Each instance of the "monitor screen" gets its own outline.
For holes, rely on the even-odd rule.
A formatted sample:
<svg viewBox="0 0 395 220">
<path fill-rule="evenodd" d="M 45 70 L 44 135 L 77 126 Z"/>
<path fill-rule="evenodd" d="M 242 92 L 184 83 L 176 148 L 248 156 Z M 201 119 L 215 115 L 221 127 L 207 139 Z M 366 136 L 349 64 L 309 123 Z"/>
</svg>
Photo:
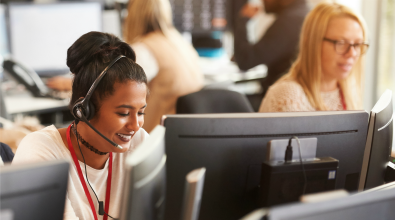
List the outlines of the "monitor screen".
<svg viewBox="0 0 395 220">
<path fill-rule="evenodd" d="M 258 199 L 262 164 L 265 160 L 267 143 L 271 140 L 289 138 L 293 136 L 302 137 L 317 137 L 317 157 L 324 157 L 329 156 L 339 160 L 339 167 L 337 172 L 336 189 L 344 188 L 350 191 L 356 191 L 358 186 L 366 140 L 368 119 L 368 113 L 364 111 L 335 111 L 329 112 L 319 111 L 317 112 L 259 113 L 215 114 L 167 115 L 163 122 L 166 128 L 167 180 L 167 200 L 171 201 L 166 204 L 165 219 L 178 219 L 182 205 L 183 187 L 185 176 L 191 170 L 202 167 L 206 168 L 205 184 L 203 192 L 199 219 L 238 219 L 255 209 L 259 208 Z"/>
<path fill-rule="evenodd" d="M 233 1 L 229 0 L 170 0 L 171 5 L 173 13 L 173 22 L 176 28 L 181 32 L 206 33 L 212 31 L 219 30 L 223 30 L 228 27 L 230 23 L 231 5 Z"/>
<path fill-rule="evenodd" d="M 0 214 L 4 213 L 12 218 L 3 218 L 6 219 L 20 220 L 29 219 L 63 219 L 64 209 L 65 205 L 69 171 L 69 162 L 62 160 L 49 161 L 34 163 L 11 165 L 3 166 L 0 170 L 0 202 L 1 200 Z"/>
<path fill-rule="evenodd" d="M 11 52 L 14 59 L 33 69 L 40 75 L 55 75 L 70 72 L 66 64 L 67 50 L 79 37 L 88 32 L 93 31 L 102 31 L 102 7 L 100 3 L 96 2 L 75 2 L 73 3 L 35 4 L 21 3 L 9 4 L 9 21 L 11 48 Z"/>
<path fill-rule="evenodd" d="M 6 7 L 7 6 L 0 4 L 0 55 L 4 57 L 8 56 L 9 55 L 8 40 L 6 22 L 6 11 L 5 13 Z"/>
</svg>

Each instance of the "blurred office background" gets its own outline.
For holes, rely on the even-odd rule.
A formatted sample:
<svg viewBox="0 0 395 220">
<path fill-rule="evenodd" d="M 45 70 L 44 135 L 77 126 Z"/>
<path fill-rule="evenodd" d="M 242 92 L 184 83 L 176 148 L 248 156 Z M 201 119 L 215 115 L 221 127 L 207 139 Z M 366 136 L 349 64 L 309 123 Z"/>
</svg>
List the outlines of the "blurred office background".
<svg viewBox="0 0 395 220">
<path fill-rule="evenodd" d="M 66 50 L 81 34 L 93 30 L 108 32 L 122 38 L 122 23 L 127 14 L 128 0 L 88 0 L 82 1 L 30 0 L 1 0 L 4 16 L 0 23 L 5 29 L 0 32 L 1 43 L 0 47 L 2 56 L 6 58 L 11 56 L 36 71 L 45 80 L 49 77 L 61 74 L 69 74 L 65 64 Z M 235 14 L 246 1 L 242 0 L 169 0 L 172 6 L 174 25 L 188 41 L 192 43 L 202 57 L 209 57 L 210 63 L 203 59 L 201 67 L 206 75 L 215 75 L 217 70 L 213 70 L 213 65 L 230 60 L 233 54 L 233 40 L 232 25 Z M 395 0 L 336 0 L 334 1 L 351 7 L 365 18 L 369 33 L 369 42 L 370 46 L 366 58 L 364 97 L 364 109 L 370 111 L 380 95 L 387 89 L 395 90 L 395 37 Z M 275 19 L 273 15 L 260 12 L 247 24 L 248 38 L 251 43 L 257 42 Z M 54 5 L 40 12 L 28 8 L 14 7 L 11 14 L 9 5 L 28 4 L 31 3 Z M 249 82 L 233 87 L 233 89 L 246 94 L 258 92 L 257 84 Z M 6 82 L 2 76 L 2 91 L 6 96 L 19 85 Z M 47 44 L 60 49 L 49 52 L 40 44 Z M 68 5 L 58 6 L 66 2 L 83 3 L 91 3 L 94 5 Z M 324 0 L 308 0 L 312 7 Z M 253 4 L 262 5 L 261 0 L 247 0 Z M 54 19 L 46 19 L 44 12 L 49 14 Z M 217 50 L 205 51 L 205 47 L 211 47 Z M 235 64 L 230 70 L 234 71 Z M 45 53 L 45 60 L 41 57 Z M 62 60 L 56 59 L 63 56 Z M 265 70 L 261 69 L 257 72 Z"/>
</svg>

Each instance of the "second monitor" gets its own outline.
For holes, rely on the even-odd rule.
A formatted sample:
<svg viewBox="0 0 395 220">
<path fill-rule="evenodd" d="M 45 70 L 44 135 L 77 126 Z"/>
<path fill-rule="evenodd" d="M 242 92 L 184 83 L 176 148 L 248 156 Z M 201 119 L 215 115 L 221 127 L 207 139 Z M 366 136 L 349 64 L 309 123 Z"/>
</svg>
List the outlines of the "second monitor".
<svg viewBox="0 0 395 220">
<path fill-rule="evenodd" d="M 96 2 L 64 2 L 60 3 L 46 4 L 22 3 L 9 3 L 9 25 L 10 47 L 13 59 L 14 59 L 35 70 L 41 76 L 51 76 L 61 74 L 68 73 L 69 69 L 66 64 L 67 50 L 73 43 L 77 39 L 82 35 L 91 31 L 102 31 L 102 7 L 100 3 Z"/>
</svg>

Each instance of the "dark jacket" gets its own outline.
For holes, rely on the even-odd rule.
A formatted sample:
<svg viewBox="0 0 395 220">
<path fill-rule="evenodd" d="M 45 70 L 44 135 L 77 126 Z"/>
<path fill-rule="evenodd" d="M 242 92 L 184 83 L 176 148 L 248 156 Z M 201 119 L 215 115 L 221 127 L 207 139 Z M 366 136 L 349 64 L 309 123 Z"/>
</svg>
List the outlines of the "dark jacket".
<svg viewBox="0 0 395 220">
<path fill-rule="evenodd" d="M 262 38 L 256 44 L 252 45 L 248 42 L 247 37 L 246 24 L 249 19 L 243 18 L 239 18 L 235 24 L 234 42 L 235 54 L 235 60 L 241 70 L 246 70 L 260 64 L 265 64 L 268 68 L 268 74 L 265 79 L 267 87 L 272 84 L 285 73 L 288 71 L 297 54 L 297 49 L 299 41 L 299 36 L 305 16 L 309 13 L 309 8 L 305 0 L 296 0 L 277 14 L 277 18 L 274 22 L 268 29 Z"/>
</svg>

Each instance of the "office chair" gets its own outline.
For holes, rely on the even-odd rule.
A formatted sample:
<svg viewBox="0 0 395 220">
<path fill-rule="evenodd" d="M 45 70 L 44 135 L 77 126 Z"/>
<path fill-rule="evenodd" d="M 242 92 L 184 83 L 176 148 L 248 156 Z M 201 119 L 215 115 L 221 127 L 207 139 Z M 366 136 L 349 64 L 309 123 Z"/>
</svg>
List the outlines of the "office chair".
<svg viewBox="0 0 395 220">
<path fill-rule="evenodd" d="M 212 89 L 206 89 L 180 97 L 178 99 L 176 105 L 176 114 L 187 114 L 210 113 L 233 113 L 250 112 L 254 112 L 252 107 L 245 95 L 232 91 L 228 90 Z"/>
<path fill-rule="evenodd" d="M 7 144 L 0 142 L 0 156 L 3 162 L 6 163 L 8 162 L 11 163 L 14 157 L 14 154 L 11 149 Z"/>
</svg>

